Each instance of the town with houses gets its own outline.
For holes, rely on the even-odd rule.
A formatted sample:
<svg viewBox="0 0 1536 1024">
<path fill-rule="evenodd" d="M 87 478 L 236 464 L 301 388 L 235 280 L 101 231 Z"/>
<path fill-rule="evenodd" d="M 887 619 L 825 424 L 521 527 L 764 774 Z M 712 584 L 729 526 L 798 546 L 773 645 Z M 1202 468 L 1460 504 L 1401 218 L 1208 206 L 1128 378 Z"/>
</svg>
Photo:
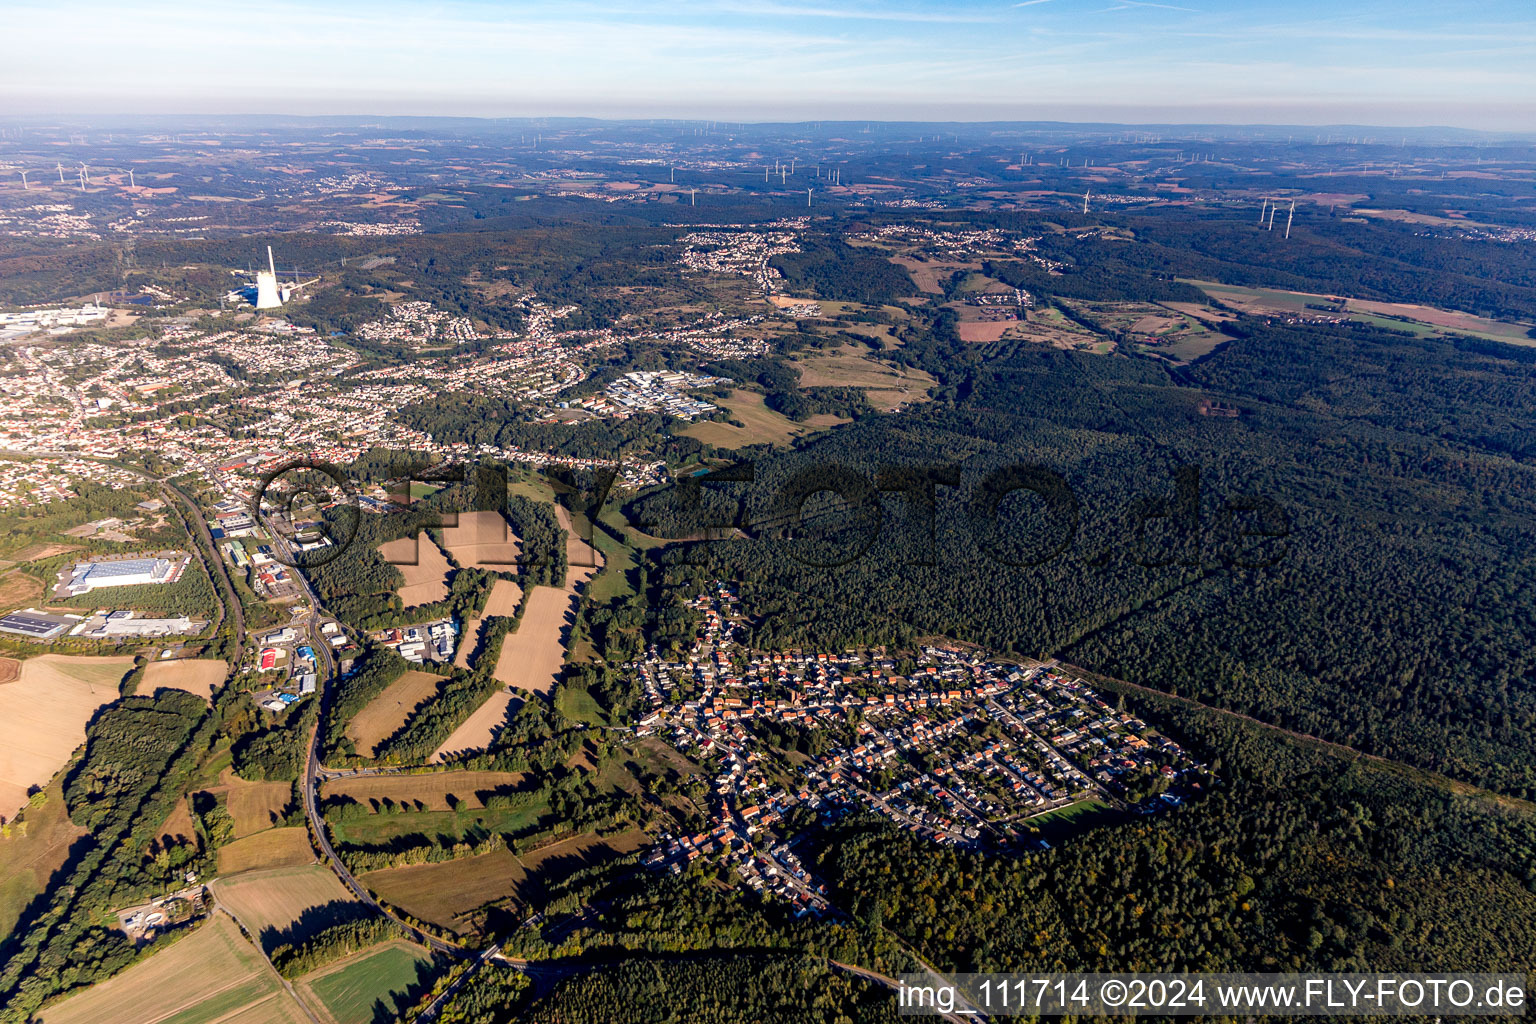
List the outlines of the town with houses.
<svg viewBox="0 0 1536 1024">
<path fill-rule="evenodd" d="M 545 408 L 548 423 L 576 411 L 617 420 L 648 411 L 687 420 L 714 414 L 718 407 L 687 392 L 722 383 L 722 379 L 685 371 L 633 371 L 591 395 L 565 397 L 590 376 L 588 366 L 616 344 L 645 341 L 684 346 L 704 360 L 752 358 L 769 351 L 759 329 L 792 313 L 733 315 L 714 310 L 664 329 L 615 326 L 597 329 L 562 329 L 577 306 L 549 306 L 530 293 L 515 300 L 524 324 L 518 332 L 490 329 L 417 300 L 386 305 L 384 317 L 357 327 L 358 339 L 407 346 L 416 356 L 402 365 L 369 368 L 347 347 L 277 315 L 221 314 L 232 325 L 214 331 L 188 316 L 156 318 L 145 336 L 106 343 L 81 335 L 66 345 L 29 343 L 28 338 L 75 330 L 107 316 L 98 306 L 8 314 L 0 329 L 13 337 L 14 364 L 0 380 L 0 507 L 40 504 L 73 495 L 73 480 L 122 485 L 134 477 L 99 461 L 116 459 L 127 449 L 152 448 L 160 460 L 204 477 L 227 497 L 247 496 L 261 473 L 299 455 L 341 465 L 370 449 L 400 450 L 450 461 L 493 458 L 537 466 L 606 467 L 614 462 L 510 447 L 442 443 L 391 418 L 396 409 L 443 394 L 494 395 Z M 768 288 L 771 255 L 793 249 L 794 221 L 768 233 L 737 229 L 699 234 L 679 258 L 685 269 L 750 276 Z M 631 456 L 620 466 L 622 483 L 635 487 L 658 481 L 659 463 Z M 456 350 L 469 340 L 483 343 L 474 352 Z M 6 458 L 7 453 L 40 457 L 34 462 Z"/>
<path fill-rule="evenodd" d="M 878 647 L 830 652 L 749 650 L 738 642 L 745 613 L 734 584 L 720 582 L 691 602 L 703 625 L 684 658 L 667 661 L 655 647 L 633 668 L 649 700 L 636 732 L 664 740 L 711 770 L 707 829 L 691 835 L 665 834 L 644 860 L 655 869 L 681 870 L 700 857 L 719 857 L 732 866 L 749 886 L 791 902 L 797 914 L 826 912 L 826 894 L 797 857 L 788 820 L 801 808 L 826 821 L 860 810 L 877 814 L 928 842 L 971 848 L 1047 847 L 1041 828 L 1050 819 L 1082 809 L 1117 809 L 1153 815 L 1201 794 L 1213 781 L 1208 768 L 1176 742 L 1114 705 L 1062 666 L 997 659 L 971 646 L 934 640 L 907 658 Z"/>
</svg>

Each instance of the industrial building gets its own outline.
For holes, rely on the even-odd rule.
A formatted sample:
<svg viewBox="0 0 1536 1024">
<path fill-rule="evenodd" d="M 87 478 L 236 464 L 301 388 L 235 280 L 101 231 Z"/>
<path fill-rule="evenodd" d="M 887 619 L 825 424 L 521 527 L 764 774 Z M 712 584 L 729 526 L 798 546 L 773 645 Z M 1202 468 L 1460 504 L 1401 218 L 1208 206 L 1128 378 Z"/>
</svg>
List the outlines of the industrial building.
<svg viewBox="0 0 1536 1024">
<path fill-rule="evenodd" d="M 79 616 L 65 615 L 53 615 L 29 608 L 12 612 L 0 618 L 0 632 L 12 633 L 39 640 L 48 640 L 58 636 L 81 620 Z"/>
<path fill-rule="evenodd" d="M 203 621 L 195 621 L 184 615 L 171 618 L 139 618 L 133 610 L 120 610 L 101 615 L 94 615 L 77 625 L 70 631 L 72 635 L 92 639 L 106 639 L 120 637 L 147 637 L 177 635 L 185 635 L 200 631 L 207 623 Z"/>
<path fill-rule="evenodd" d="M 62 589 L 74 597 L 99 588 L 171 583 L 179 579 L 188 559 L 176 561 L 169 558 L 158 557 L 96 562 L 76 563 Z"/>
<path fill-rule="evenodd" d="M 280 308 L 290 297 L 298 284 L 286 285 L 281 283 L 276 272 L 272 248 L 268 245 L 268 269 L 255 271 L 255 284 L 230 292 L 226 297 L 226 301 L 249 301 L 259 310 Z"/>
</svg>

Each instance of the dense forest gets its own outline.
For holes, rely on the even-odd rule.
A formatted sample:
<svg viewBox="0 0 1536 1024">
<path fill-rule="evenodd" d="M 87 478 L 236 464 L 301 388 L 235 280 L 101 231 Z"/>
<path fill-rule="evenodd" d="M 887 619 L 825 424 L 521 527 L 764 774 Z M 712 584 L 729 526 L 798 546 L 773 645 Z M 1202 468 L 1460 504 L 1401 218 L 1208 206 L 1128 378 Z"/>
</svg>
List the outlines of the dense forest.
<svg viewBox="0 0 1536 1024">
<path fill-rule="evenodd" d="M 633 960 L 562 983 L 551 993 L 519 1010 L 517 1019 L 544 1024 L 801 1024 L 806 1021 L 834 1021 L 846 1024 L 872 1024 L 897 1020 L 895 1004 L 885 987 L 829 969 L 818 957 L 782 956 L 721 956 L 674 960 Z"/>
<path fill-rule="evenodd" d="M 936 631 L 1031 655 L 1061 654 L 1100 670 L 1519 795 L 1536 795 L 1536 762 L 1525 739 L 1536 724 L 1536 658 L 1526 640 L 1536 627 L 1536 593 L 1527 541 L 1536 492 L 1521 422 L 1536 411 L 1536 369 L 1520 349 L 1419 340 L 1371 328 L 1246 327 L 1226 345 L 1188 369 L 1005 344 L 979 369 L 963 397 L 849 425 L 810 444 L 755 460 L 751 482 L 696 481 L 633 501 L 625 512 L 650 532 L 688 538 L 706 527 L 747 527 L 745 534 L 668 549 L 669 572 L 738 579 L 758 616 L 753 642 L 768 645 L 910 639 Z M 1238 410 L 1235 418 L 1204 415 L 1212 400 Z"/>
<path fill-rule="evenodd" d="M 873 304 L 878 304 L 913 294 L 918 290 L 906 271 L 880 256 L 863 252 L 838 239 L 809 236 L 800 240 L 801 251 L 776 255 L 770 263 L 783 274 L 789 288 L 810 290 L 824 298 Z"/>
</svg>

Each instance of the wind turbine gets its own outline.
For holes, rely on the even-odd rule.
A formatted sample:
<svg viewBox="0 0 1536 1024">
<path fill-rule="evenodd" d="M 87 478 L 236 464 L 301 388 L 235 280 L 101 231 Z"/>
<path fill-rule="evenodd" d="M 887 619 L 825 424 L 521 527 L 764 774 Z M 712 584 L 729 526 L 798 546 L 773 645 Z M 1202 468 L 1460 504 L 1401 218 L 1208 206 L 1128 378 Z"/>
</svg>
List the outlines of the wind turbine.
<svg viewBox="0 0 1536 1024">
<path fill-rule="evenodd" d="M 90 184 L 88 169 L 86 165 L 82 162 L 81 167 L 81 173 L 86 184 Z"/>
<path fill-rule="evenodd" d="M 29 186 L 27 178 L 27 172 L 22 168 L 21 173 L 23 180 L 24 190 L 29 190 Z"/>
<path fill-rule="evenodd" d="M 696 197 L 697 189 L 690 189 L 690 206 L 696 206 Z"/>
<path fill-rule="evenodd" d="M 807 187 L 807 208 L 809 209 L 811 206 L 812 189 Z"/>
<path fill-rule="evenodd" d="M 1274 219 L 1277 208 L 1277 204 L 1271 204 L 1269 213 L 1268 226 L 1268 230 L 1272 232 Z"/>
<path fill-rule="evenodd" d="M 1261 213 L 1259 219 L 1259 224 L 1262 228 L 1267 211 L 1268 203 L 1267 197 L 1261 204 Z"/>
<path fill-rule="evenodd" d="M 136 185 L 134 177 L 134 171 L 130 167 L 129 171 L 130 177 L 130 188 L 136 189 Z"/>
<path fill-rule="evenodd" d="M 1088 212 L 1091 190 L 1085 191 L 1083 209 L 1085 216 Z"/>
<path fill-rule="evenodd" d="M 58 172 L 59 177 L 59 181 L 62 185 L 65 181 L 62 171 L 62 166 L 60 162 L 56 162 L 56 168 Z"/>
<path fill-rule="evenodd" d="M 1285 239 L 1288 239 L 1294 214 L 1295 203 L 1293 199 L 1290 205 L 1290 209 L 1288 215 L 1285 232 Z"/>
</svg>

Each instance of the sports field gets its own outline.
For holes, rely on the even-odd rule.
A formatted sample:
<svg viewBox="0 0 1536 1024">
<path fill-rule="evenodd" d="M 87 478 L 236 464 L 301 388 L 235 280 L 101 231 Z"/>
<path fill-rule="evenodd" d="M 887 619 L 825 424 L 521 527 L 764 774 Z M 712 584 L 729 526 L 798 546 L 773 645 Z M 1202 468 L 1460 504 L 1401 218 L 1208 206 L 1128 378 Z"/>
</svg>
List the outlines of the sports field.
<svg viewBox="0 0 1536 1024">
<path fill-rule="evenodd" d="M 379 551 L 385 560 L 394 564 L 404 577 L 404 583 L 397 592 L 405 607 L 409 608 L 442 600 L 448 593 L 448 577 L 452 568 L 446 556 L 427 533 L 423 532 L 416 537 L 400 538 L 380 545 Z"/>
<path fill-rule="evenodd" d="M 298 1002 L 284 990 L 275 974 L 226 914 L 219 914 L 120 974 L 39 1012 L 36 1018 L 44 1024 L 216 1024 L 309 1024 Z"/>
<path fill-rule="evenodd" d="M 366 909 L 341 883 L 330 869 L 317 864 L 246 872 L 236 877 L 217 879 L 210 885 L 221 904 L 231 911 L 268 952 L 282 941 L 291 941 L 290 931 L 297 928 L 305 937 L 327 924 L 364 913 Z"/>
<path fill-rule="evenodd" d="M 295 984 L 298 990 L 326 1024 L 372 1024 L 379 1020 L 399 1020 L 429 986 L 435 971 L 431 956 L 421 948 L 403 941 L 393 941 L 369 948 L 302 978 Z"/>
<path fill-rule="evenodd" d="M 365 706 L 347 725 L 345 734 L 353 739 L 359 753 L 371 758 L 378 744 L 396 732 L 417 708 L 435 695 L 442 678 L 427 672 L 408 670 Z"/>
<path fill-rule="evenodd" d="M 74 750 L 84 742 L 86 724 L 101 706 L 118 699 L 120 681 L 134 668 L 131 657 L 89 657 L 46 654 L 23 661 L 17 680 L 0 686 L 0 817 L 8 820 L 26 803 L 29 787 L 45 785 L 67 761 Z"/>
<path fill-rule="evenodd" d="M 228 673 L 228 665 L 224 660 L 201 659 L 177 659 L 154 662 L 147 666 L 142 680 L 136 692 L 148 695 L 162 688 L 182 690 L 199 696 L 211 702 L 214 692 L 223 685 Z"/>
</svg>

